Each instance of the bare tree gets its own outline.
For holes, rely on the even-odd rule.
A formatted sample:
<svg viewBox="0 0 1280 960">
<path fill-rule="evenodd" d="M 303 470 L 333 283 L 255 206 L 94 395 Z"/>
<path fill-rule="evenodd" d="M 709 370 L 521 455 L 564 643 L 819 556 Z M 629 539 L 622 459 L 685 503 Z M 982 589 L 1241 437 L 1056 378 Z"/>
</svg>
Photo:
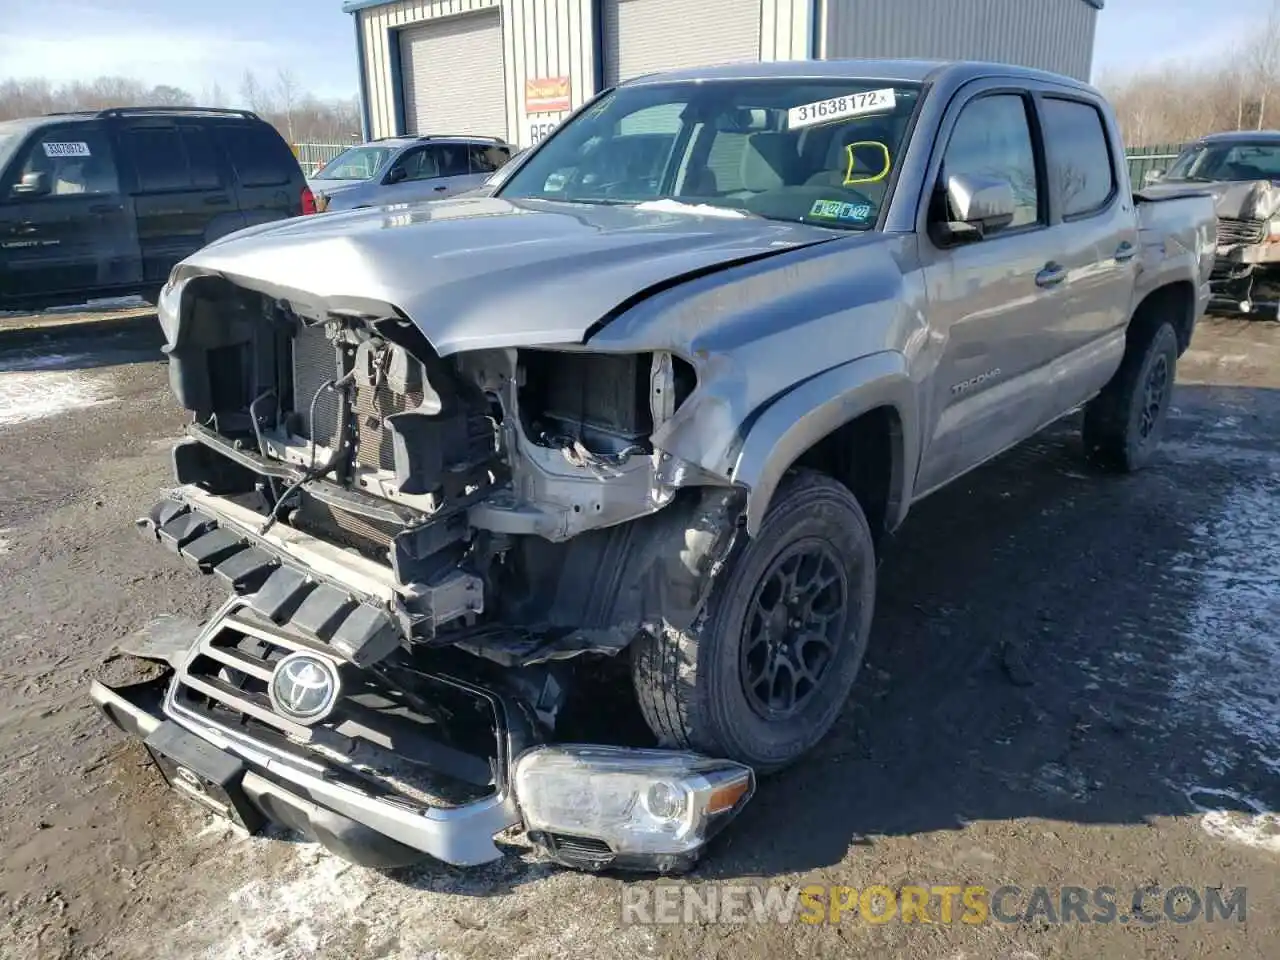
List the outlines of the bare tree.
<svg viewBox="0 0 1280 960">
<path fill-rule="evenodd" d="M 298 94 L 298 84 L 293 72 L 286 68 L 280 68 L 277 74 L 276 90 L 280 109 L 285 119 L 287 137 L 290 143 L 295 143 L 294 128 L 294 109 Z"/>
<path fill-rule="evenodd" d="M 242 101 L 252 110 L 257 113 L 265 113 L 271 106 L 270 99 L 267 93 L 260 85 L 254 73 L 250 70 L 246 70 L 242 77 L 239 90 Z"/>
<path fill-rule="evenodd" d="M 1272 0 L 1266 19 L 1247 47 L 1245 57 L 1258 97 L 1258 108 L 1257 129 L 1263 129 L 1268 97 L 1271 89 L 1280 78 L 1280 0 Z"/>
</svg>

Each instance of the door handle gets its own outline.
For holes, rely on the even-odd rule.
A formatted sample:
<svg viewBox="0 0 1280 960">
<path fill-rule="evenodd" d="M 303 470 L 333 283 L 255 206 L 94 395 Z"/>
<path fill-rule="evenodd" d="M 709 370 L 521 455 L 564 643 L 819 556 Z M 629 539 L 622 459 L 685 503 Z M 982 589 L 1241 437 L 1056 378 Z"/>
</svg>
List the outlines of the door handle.
<svg viewBox="0 0 1280 960">
<path fill-rule="evenodd" d="M 438 186 L 433 188 L 434 192 L 445 192 L 448 188 L 445 186 Z"/>
<path fill-rule="evenodd" d="M 1128 241 L 1123 241 L 1118 247 L 1114 255 L 1114 259 L 1118 262 L 1125 262 L 1133 258 L 1136 254 L 1136 249 L 1134 245 Z"/>
<path fill-rule="evenodd" d="M 31 234 L 37 232 L 37 226 L 33 221 L 18 221 L 11 229 L 11 233 L 19 235 Z"/>
<path fill-rule="evenodd" d="M 213 196 L 205 197 L 203 201 L 204 205 L 224 205 L 229 204 L 230 201 L 228 196 L 224 195 Z"/>
<path fill-rule="evenodd" d="M 1054 262 L 1050 262 L 1037 274 L 1035 280 L 1037 285 L 1043 288 L 1051 287 L 1061 283 L 1066 278 L 1067 272 L 1063 266 Z"/>
</svg>

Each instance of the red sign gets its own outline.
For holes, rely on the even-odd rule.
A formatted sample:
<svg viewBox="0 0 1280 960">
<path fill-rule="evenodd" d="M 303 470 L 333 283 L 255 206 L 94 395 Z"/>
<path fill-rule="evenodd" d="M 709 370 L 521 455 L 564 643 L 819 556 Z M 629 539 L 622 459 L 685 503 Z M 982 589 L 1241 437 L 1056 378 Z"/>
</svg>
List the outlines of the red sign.
<svg viewBox="0 0 1280 960">
<path fill-rule="evenodd" d="M 526 113 L 531 114 L 561 112 L 569 110 L 571 105 L 570 77 L 560 77 L 527 79 L 525 89 Z"/>
</svg>

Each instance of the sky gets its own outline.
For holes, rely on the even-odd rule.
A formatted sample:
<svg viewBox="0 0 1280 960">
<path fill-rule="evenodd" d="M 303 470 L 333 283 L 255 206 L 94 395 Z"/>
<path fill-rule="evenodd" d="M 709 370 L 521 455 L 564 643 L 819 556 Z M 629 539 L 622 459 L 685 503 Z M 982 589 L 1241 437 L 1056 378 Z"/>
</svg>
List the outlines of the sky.
<svg viewBox="0 0 1280 960">
<path fill-rule="evenodd" d="M 219 83 L 227 97 L 236 98 L 243 73 L 252 69 L 264 82 L 273 78 L 279 68 L 290 68 L 302 88 L 322 97 L 352 96 L 357 84 L 353 27 L 339 0 L 116 0 L 107 4 L 70 0 L 0 0 L 0 78 L 43 76 L 55 81 L 86 79 L 105 74 L 130 76 L 148 83 L 180 86 L 198 97 Z M 1272 0 L 1231 0 L 1212 4 L 1201 0 L 1109 0 L 1099 19 L 1094 76 L 1155 66 L 1163 61 L 1202 61 L 1227 51 L 1252 23 L 1264 17 Z"/>
</svg>

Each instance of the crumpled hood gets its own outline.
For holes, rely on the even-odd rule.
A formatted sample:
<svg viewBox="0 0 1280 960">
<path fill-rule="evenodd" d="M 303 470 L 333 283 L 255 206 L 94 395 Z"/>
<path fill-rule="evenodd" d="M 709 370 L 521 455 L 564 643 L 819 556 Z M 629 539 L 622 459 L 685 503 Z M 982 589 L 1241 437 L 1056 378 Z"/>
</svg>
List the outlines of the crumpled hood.
<svg viewBox="0 0 1280 960">
<path fill-rule="evenodd" d="M 441 355 L 469 349 L 576 342 L 602 317 L 642 292 L 686 274 L 832 239 L 842 234 L 825 228 L 751 218 L 540 201 L 509 201 L 499 198 L 465 198 L 374 208 L 295 218 L 248 228 L 215 241 L 183 262 L 185 267 L 222 275 L 247 287 L 290 298 L 301 292 L 314 301 L 361 299 L 393 305 L 414 321 Z"/>
<path fill-rule="evenodd" d="M 1140 191 L 1143 195 L 1156 199 L 1192 191 L 1210 194 L 1214 199 L 1217 216 L 1221 218 L 1255 220 L 1265 220 L 1275 216 L 1280 209 L 1280 183 L 1267 180 L 1253 181 L 1162 181 L 1145 187 Z"/>
</svg>

